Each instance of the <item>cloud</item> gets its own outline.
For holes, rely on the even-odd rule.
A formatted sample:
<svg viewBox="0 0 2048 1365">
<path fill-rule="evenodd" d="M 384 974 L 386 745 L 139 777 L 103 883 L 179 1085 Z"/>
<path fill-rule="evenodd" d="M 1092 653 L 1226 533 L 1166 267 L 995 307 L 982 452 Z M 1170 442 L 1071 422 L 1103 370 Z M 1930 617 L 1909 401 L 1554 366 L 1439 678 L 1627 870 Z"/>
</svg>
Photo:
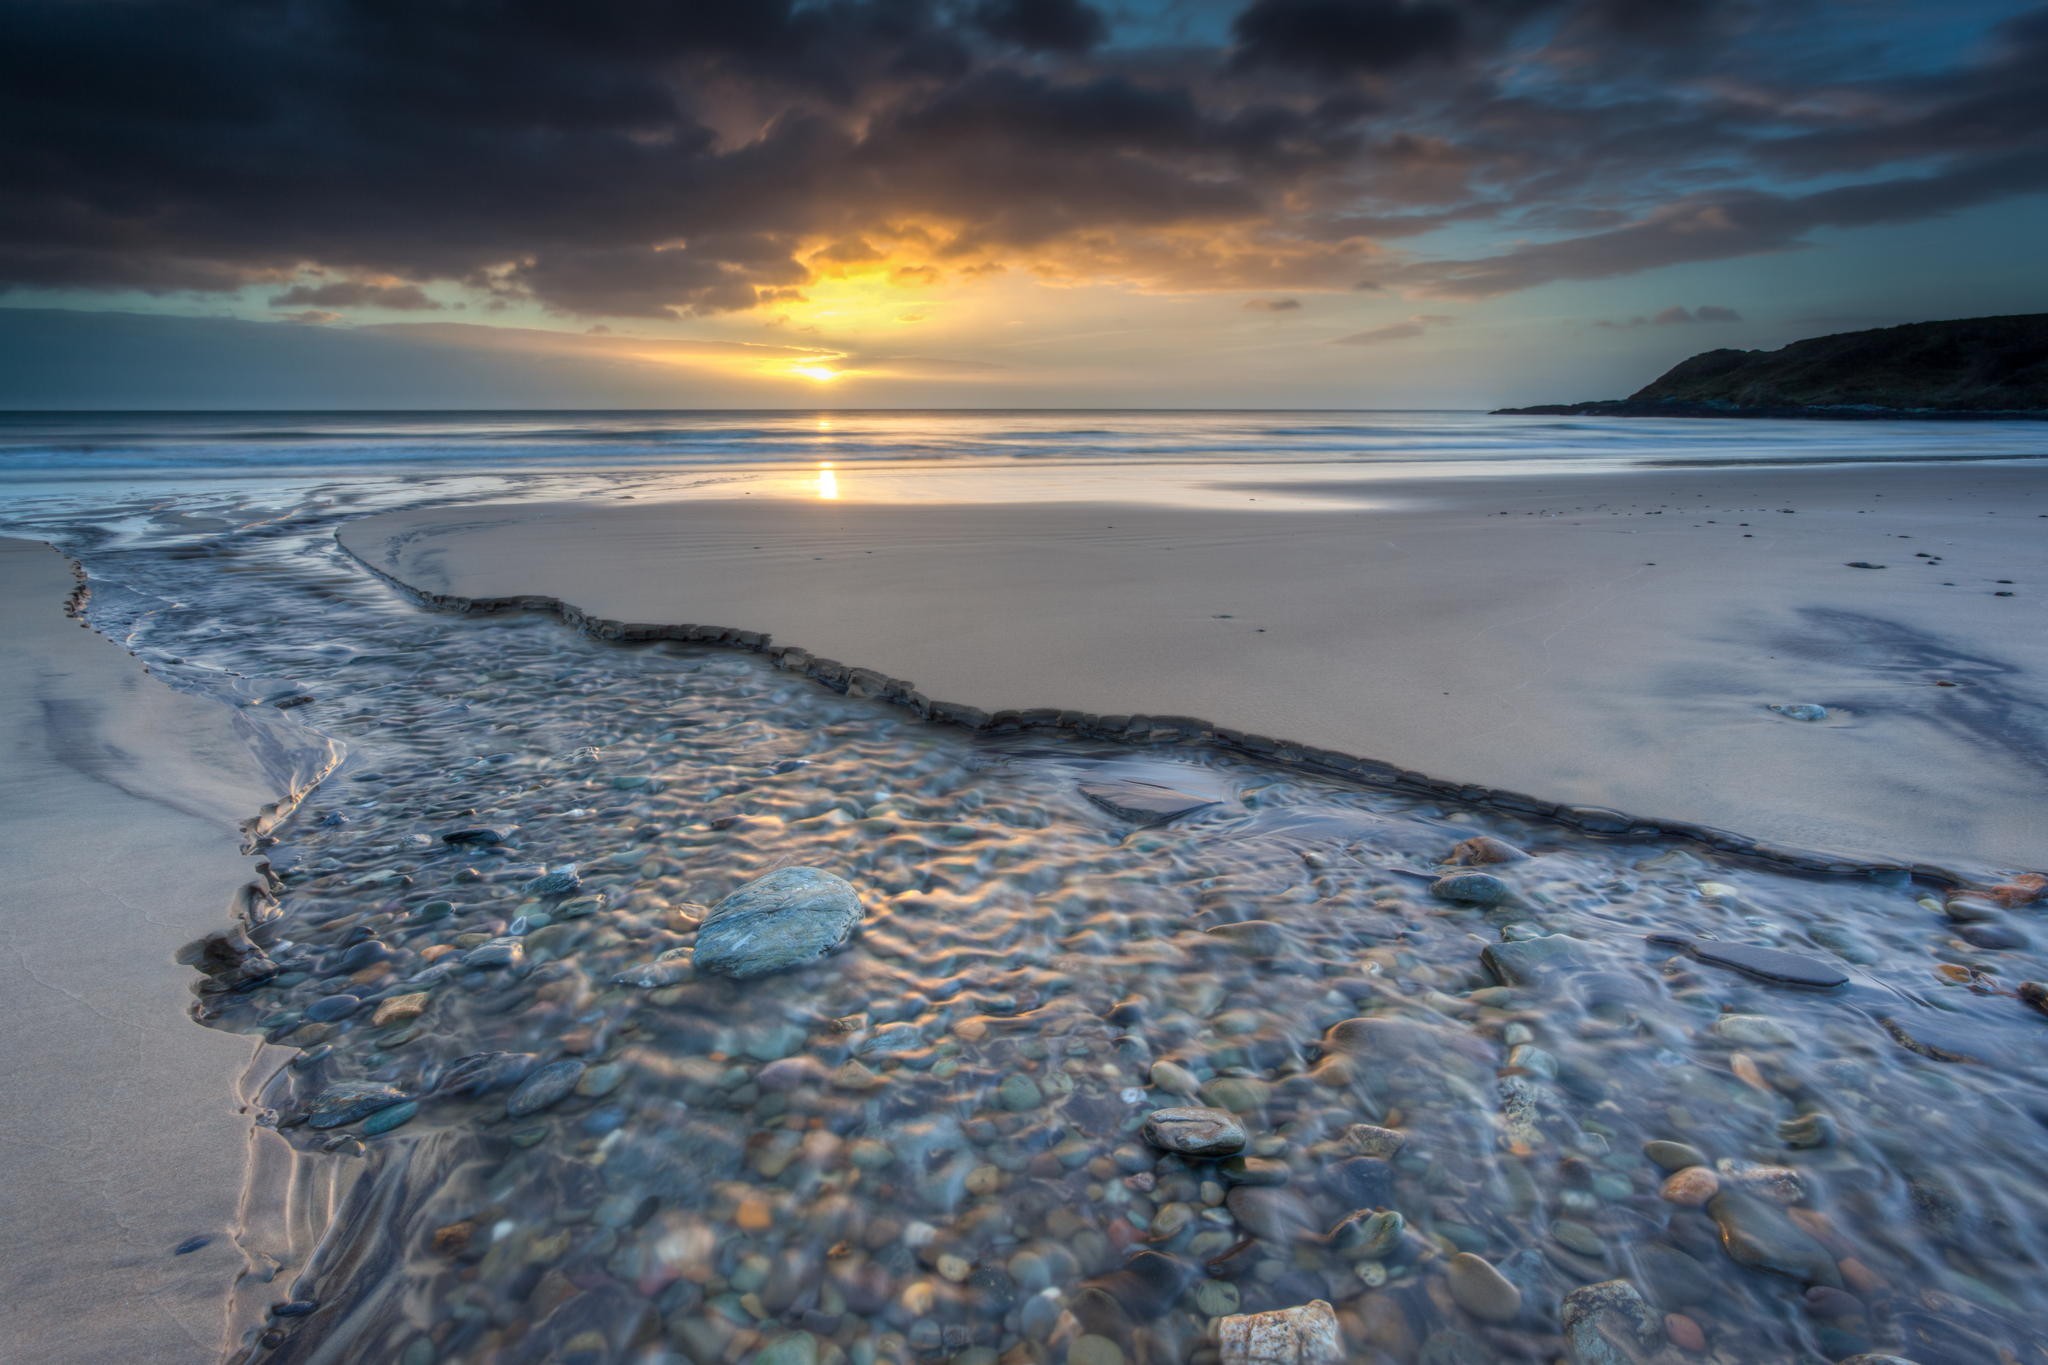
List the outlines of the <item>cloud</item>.
<svg viewBox="0 0 2048 1365">
<path fill-rule="evenodd" d="M 1279 298 L 1257 298 L 1246 300 L 1241 307 L 1246 311 L 1277 313 L 1296 311 L 1302 308 L 1300 299 L 1289 297 Z"/>
<path fill-rule="evenodd" d="M 399 311 L 439 310 L 445 306 L 426 295 L 418 285 L 384 285 L 344 280 L 315 285 L 299 283 L 267 300 L 273 309 L 309 305 L 325 308 L 375 307 Z"/>
<path fill-rule="evenodd" d="M 1425 61 L 1447 62 L 1457 54 L 1465 38 L 1465 19 L 1458 7 L 1435 0 L 1256 0 L 1233 20 L 1232 32 L 1236 41 L 1235 62 L 1244 67 L 1271 66 L 1301 70 L 1329 77 L 1362 72 L 1383 72 Z"/>
<path fill-rule="evenodd" d="M 1432 328 L 1451 325 L 1456 321 L 1453 316 L 1436 314 L 1419 314 L 1401 322 L 1386 325 L 1338 338 L 1331 344 L 1350 346 L 1375 346 L 1390 342 L 1417 338 L 1424 335 Z"/>
<path fill-rule="evenodd" d="M 1696 196 L 1663 206 L 1619 228 L 1517 247 L 1493 256 L 1416 264 L 1402 273 L 1403 281 L 1422 293 L 1451 298 L 1484 298 L 1558 281 L 1612 278 L 1675 264 L 1720 260 L 1807 247 L 1806 234 L 1814 230 L 1916 221 L 2022 193 L 2048 190 L 2048 147 L 2012 156 L 1969 160 L 1945 171 L 1842 186 L 1796 197 L 1753 190 Z"/>
<path fill-rule="evenodd" d="M 1617 329 L 1629 329 L 1647 326 L 1659 326 L 1704 323 L 1730 323 L 1743 321 L 1738 311 L 1729 307 L 1714 305 L 1702 305 L 1695 309 L 1689 309 L 1681 305 L 1673 305 L 1648 316 L 1638 315 L 1624 321 L 1602 320 L 1594 325 L 1604 328 Z"/>
<path fill-rule="evenodd" d="M 1086 52 L 1107 37 L 1108 25 L 1101 13 L 1080 0 L 983 0 L 970 11 L 973 22 L 993 38 L 1028 50 L 1072 54 Z"/>
<path fill-rule="evenodd" d="M 308 309 L 301 312 L 281 314 L 281 321 L 304 325 L 323 325 L 335 323 L 343 320 L 343 315 L 334 311 L 314 309 Z"/>
<path fill-rule="evenodd" d="M 1916 221 L 2048 190 L 2048 21 L 2041 12 L 1995 24 L 1932 0 L 1898 0 L 1854 26 L 1824 6 L 1729 0 L 1245 0 L 1178 23 L 1120 6 L 1117 27 L 1085 0 L 772 0 L 668 5 L 636 0 L 423 0 L 394 13 L 367 0 L 302 0 L 200 25 L 188 0 L 27 0 L 0 8 L 0 289 L 173 296 L 252 290 L 317 309 L 534 306 L 587 319 L 700 317 L 780 305 L 824 271 L 873 263 L 918 289 L 927 267 L 958 284 L 1000 267 L 1054 281 L 1176 291 L 1374 288 L 1457 299 L 1806 247 L 1824 230 Z M 839 258 L 855 242 L 879 254 L 871 261 Z"/>
</svg>

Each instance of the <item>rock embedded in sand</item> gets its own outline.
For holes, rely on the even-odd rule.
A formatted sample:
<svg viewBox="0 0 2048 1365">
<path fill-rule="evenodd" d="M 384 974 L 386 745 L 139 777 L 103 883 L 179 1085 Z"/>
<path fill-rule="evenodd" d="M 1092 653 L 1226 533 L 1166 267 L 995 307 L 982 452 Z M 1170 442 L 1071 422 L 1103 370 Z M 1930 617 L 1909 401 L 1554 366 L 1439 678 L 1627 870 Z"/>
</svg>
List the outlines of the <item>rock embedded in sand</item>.
<svg viewBox="0 0 2048 1365">
<path fill-rule="evenodd" d="M 1511 897 L 1511 889 L 1505 881 L 1486 873 L 1457 873 L 1437 879 L 1430 887 L 1431 894 L 1441 899 L 1467 904 L 1489 906 L 1502 904 Z"/>
<path fill-rule="evenodd" d="M 1242 1151 L 1247 1141 L 1246 1130 L 1234 1114 L 1222 1109 L 1199 1107 L 1172 1107 L 1153 1111 L 1144 1121 L 1143 1132 L 1148 1142 L 1162 1149 L 1186 1155 L 1209 1157 L 1230 1156 Z"/>
<path fill-rule="evenodd" d="M 1522 1292 L 1485 1259 L 1471 1252 L 1461 1252 L 1452 1258 L 1446 1268 L 1447 1282 L 1452 1297 L 1464 1311 L 1483 1321 L 1501 1323 L 1513 1321 L 1521 1312 Z"/>
<path fill-rule="evenodd" d="M 510 827 L 465 827 L 441 832 L 440 837 L 443 843 L 453 846 L 468 846 L 487 847 L 500 845 L 509 841 L 512 831 Z"/>
<path fill-rule="evenodd" d="M 1812 703 L 1789 703 L 1785 704 L 1769 704 L 1768 709 L 1782 716 L 1799 721 L 1812 722 L 1826 719 L 1829 713 L 1826 707 Z"/>
<path fill-rule="evenodd" d="M 712 908 L 697 932 L 694 963 L 698 972 L 747 979 L 790 969 L 819 958 L 844 944 L 864 915 L 857 891 L 843 879 L 815 867 L 790 867 L 775 870 L 737 889 Z"/>
<path fill-rule="evenodd" d="M 1333 1308 L 1327 1301 L 1317 1299 L 1301 1306 L 1261 1313 L 1225 1316 L 1215 1321 L 1216 1337 L 1221 1365 L 1342 1365 L 1346 1358 L 1341 1330 Z"/>
</svg>

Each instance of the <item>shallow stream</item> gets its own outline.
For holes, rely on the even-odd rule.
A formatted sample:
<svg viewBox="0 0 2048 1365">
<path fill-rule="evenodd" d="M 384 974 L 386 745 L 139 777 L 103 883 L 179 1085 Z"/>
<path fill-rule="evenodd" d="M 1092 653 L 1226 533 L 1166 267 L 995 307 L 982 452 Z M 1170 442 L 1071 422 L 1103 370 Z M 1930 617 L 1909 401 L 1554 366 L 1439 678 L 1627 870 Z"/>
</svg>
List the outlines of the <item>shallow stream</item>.
<svg viewBox="0 0 2048 1365">
<path fill-rule="evenodd" d="M 287 769 L 345 745 L 347 761 L 268 837 L 278 888 L 242 941 L 216 943 L 195 1001 L 203 1022 L 303 1049 L 265 1091 L 266 1123 L 364 1170 L 314 1257 L 279 1273 L 248 1361 L 1167 1362 L 1211 1360 L 1214 1317 L 1328 1300 L 1354 1360 L 1449 1363 L 1574 1358 L 1829 1361 L 1879 1351 L 1936 1363 L 2048 1359 L 2046 1018 L 2014 992 L 2048 973 L 2035 908 L 2009 909 L 1899 877 L 1803 877 L 1691 845 L 1609 837 L 1318 776 L 1187 743 L 1132 746 L 949 729 L 725 649 L 602 643 L 539 614 L 475 619 L 428 611 L 363 571 L 332 542 L 346 504 L 317 495 L 286 509 L 195 495 L 43 524 L 92 574 L 89 619 L 175 682 L 246 708 Z M 866 922 L 848 948 L 798 971 L 740 982 L 694 976 L 689 947 L 706 906 L 782 866 L 823 867 L 859 890 Z M 1153 1109 L 1184 1103 L 1234 1110 L 1251 1137 L 1237 1161 L 1162 1153 L 1140 1131 Z M 1800 987 L 1715 961 L 1714 942 L 1781 948 L 1845 984 Z M 1454 846 L 1483 835 L 1528 858 L 1446 870 Z M 1562 1311 L 1573 1290 L 1623 1279 L 1621 1297 Z M 1498 881 L 1438 886 L 1447 870 Z"/>
</svg>

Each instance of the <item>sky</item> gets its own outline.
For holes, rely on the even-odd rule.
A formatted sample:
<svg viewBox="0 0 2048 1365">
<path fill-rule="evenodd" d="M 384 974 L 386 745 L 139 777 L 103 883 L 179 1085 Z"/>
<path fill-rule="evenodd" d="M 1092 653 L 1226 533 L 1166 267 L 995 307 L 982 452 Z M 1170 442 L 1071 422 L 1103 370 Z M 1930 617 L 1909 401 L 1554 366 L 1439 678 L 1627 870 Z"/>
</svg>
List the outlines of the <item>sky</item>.
<svg viewBox="0 0 2048 1365">
<path fill-rule="evenodd" d="M 101 408 L 426 407 L 1464 407 L 1619 396 L 1690 354 L 1908 321 L 2048 310 L 2048 6 L 1963 0 L 552 0 L 11 0 L 0 8 L 0 406 Z"/>
</svg>

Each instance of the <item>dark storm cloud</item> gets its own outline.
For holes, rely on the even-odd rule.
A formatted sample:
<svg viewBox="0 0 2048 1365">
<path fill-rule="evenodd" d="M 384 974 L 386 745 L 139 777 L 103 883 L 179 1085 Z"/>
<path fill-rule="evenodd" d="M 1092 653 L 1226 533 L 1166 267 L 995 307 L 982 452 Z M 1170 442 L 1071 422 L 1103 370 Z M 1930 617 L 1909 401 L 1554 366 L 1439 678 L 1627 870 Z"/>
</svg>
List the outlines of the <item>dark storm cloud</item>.
<svg viewBox="0 0 2048 1365">
<path fill-rule="evenodd" d="M 316 285 L 306 284 L 296 285 L 268 299 L 272 308 L 304 307 L 308 306 L 326 309 L 365 307 L 374 307 L 400 311 L 437 310 L 445 306 L 430 297 L 417 285 L 384 285 L 355 281 L 334 281 Z"/>
<path fill-rule="evenodd" d="M 1439 0 L 1256 0 L 1235 18 L 1236 60 L 1244 66 L 1278 65 L 1335 77 L 1355 72 L 1388 72 L 1421 61 L 1447 61 L 1458 53 L 1466 37 L 1466 21 L 1461 9 Z"/>
<path fill-rule="evenodd" d="M 1942 61 L 1901 56 L 1807 0 L 1257 0 L 1208 6 L 1212 49 L 1155 39 L 1142 20 L 1072 0 L 304 0 L 286 7 L 194 0 L 20 0 L 0 8 L 0 288 L 175 293 L 267 287 L 282 308 L 416 307 L 436 293 L 594 317 L 702 315 L 787 300 L 818 271 L 848 267 L 834 244 L 863 242 L 907 285 L 1015 268 L 1158 287 L 1285 291 L 1364 284 L 1460 298 L 1799 247 L 1816 230 L 1915 220 L 2048 188 L 2048 11 L 2014 12 Z M 1447 228 L 1464 250 L 1426 249 Z M 1925 20 L 1934 0 L 1899 0 Z"/>
<path fill-rule="evenodd" d="M 1060 53 L 1081 53 L 1093 47 L 1107 35 L 1108 25 L 1100 12 L 1080 0 L 983 0 L 971 10 L 973 21 L 991 37 L 1027 49 Z"/>
</svg>

